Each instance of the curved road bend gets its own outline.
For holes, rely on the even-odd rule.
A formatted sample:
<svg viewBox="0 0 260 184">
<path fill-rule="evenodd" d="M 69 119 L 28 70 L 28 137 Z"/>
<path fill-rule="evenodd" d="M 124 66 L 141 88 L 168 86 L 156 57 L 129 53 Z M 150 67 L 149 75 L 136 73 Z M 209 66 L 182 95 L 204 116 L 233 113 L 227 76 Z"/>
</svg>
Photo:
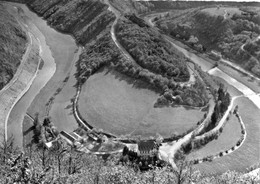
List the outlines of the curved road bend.
<svg viewBox="0 0 260 184">
<path fill-rule="evenodd" d="M 115 31 L 115 27 L 117 23 L 120 16 L 120 12 L 113 7 L 109 2 L 109 0 L 105 0 L 105 3 L 109 6 L 108 10 L 112 12 L 116 17 L 115 21 L 114 21 L 110 31 L 111 33 L 112 40 L 113 40 L 116 45 L 123 54 L 127 60 L 129 60 L 135 65 L 140 67 L 140 65 L 136 63 L 136 62 L 133 58 L 125 49 L 120 43 L 117 39 L 116 36 Z"/>
<path fill-rule="evenodd" d="M 142 68 L 125 49 L 120 43 L 117 39 L 116 36 L 115 31 L 115 27 L 117 23 L 120 16 L 120 12 L 113 7 L 109 2 L 108 0 L 105 0 L 105 3 L 109 6 L 108 10 L 115 14 L 116 18 L 111 28 L 111 36 L 114 42 L 121 52 L 122 52 L 126 59 L 132 61 L 133 64 Z M 195 79 L 193 70 L 187 65 L 188 70 L 190 74 L 190 76 L 189 80 L 185 82 L 181 82 L 179 83 L 182 87 L 185 86 L 189 86 L 193 84 L 195 84 Z"/>
</svg>

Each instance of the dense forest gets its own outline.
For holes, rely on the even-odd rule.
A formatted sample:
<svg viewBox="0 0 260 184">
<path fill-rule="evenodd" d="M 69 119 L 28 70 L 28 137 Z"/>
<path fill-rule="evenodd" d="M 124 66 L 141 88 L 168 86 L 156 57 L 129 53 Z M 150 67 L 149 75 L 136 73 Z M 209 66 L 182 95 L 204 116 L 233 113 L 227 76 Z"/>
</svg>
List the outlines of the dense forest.
<svg viewBox="0 0 260 184">
<path fill-rule="evenodd" d="M 23 55 L 26 49 L 26 45 L 27 39 L 26 34 L 15 18 L 10 14 L 7 11 L 0 3 L 0 25 L 1 29 L 0 34 L 0 90 L 11 80 L 15 73 L 19 65 Z"/>
<path fill-rule="evenodd" d="M 175 38 L 180 40 L 191 46 L 191 47 L 200 52 L 209 52 L 213 50 L 221 53 L 224 58 L 228 58 L 233 62 L 240 65 L 257 76 L 260 76 L 259 43 L 258 37 L 260 34 L 260 12 L 258 7 L 239 7 L 235 8 L 216 6 L 205 9 L 199 8 L 186 10 L 186 13 L 182 13 L 175 11 L 170 12 L 164 16 L 156 19 L 158 27 Z"/>
</svg>

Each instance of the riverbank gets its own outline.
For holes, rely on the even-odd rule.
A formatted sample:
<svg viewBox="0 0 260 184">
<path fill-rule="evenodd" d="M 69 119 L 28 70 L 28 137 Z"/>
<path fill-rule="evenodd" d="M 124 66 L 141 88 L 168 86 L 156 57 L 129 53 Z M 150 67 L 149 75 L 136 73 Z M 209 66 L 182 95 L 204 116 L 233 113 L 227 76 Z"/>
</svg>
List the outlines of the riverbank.
<svg viewBox="0 0 260 184">
<path fill-rule="evenodd" d="M 42 34 L 51 52 L 51 56 L 53 57 L 53 61 L 56 66 L 53 74 L 49 78 L 48 76 L 48 81 L 36 96 L 28 109 L 28 113 L 33 117 L 37 112 L 41 121 L 46 114 L 46 109 L 48 101 L 52 98 L 53 95 L 59 87 L 62 82 L 68 75 L 70 71 L 73 64 L 72 62 L 74 57 L 77 46 L 74 39 L 70 35 L 66 35 L 59 32 L 47 25 L 46 21 L 32 12 L 24 5 L 20 5 L 24 12 L 27 17 L 30 17 L 29 21 L 33 23 Z"/>
<path fill-rule="evenodd" d="M 0 109 L 1 125 L 0 129 L 5 132 L 5 139 L 14 136 L 15 140 L 18 140 L 22 138 L 17 135 L 9 132 L 7 128 L 8 128 L 8 122 L 10 114 L 12 110 L 16 104 L 28 90 L 30 87 L 37 73 L 40 61 L 39 52 L 40 52 L 39 45 L 38 41 L 29 33 L 29 39 L 30 43 L 26 52 L 23 59 L 24 60 L 21 64 L 16 75 L 5 89 L 5 90 L 1 91 L 0 100 Z"/>
<path fill-rule="evenodd" d="M 25 22 L 34 32 L 40 40 L 44 46 L 43 49 L 43 56 L 44 64 L 31 88 L 27 96 L 24 96 L 23 100 L 18 104 L 16 108 L 16 112 L 20 112 L 22 107 L 28 107 L 28 110 L 19 114 L 24 114 L 19 118 L 23 119 L 25 113 L 27 112 L 34 117 L 35 113 L 39 113 L 40 120 L 46 115 L 47 107 L 48 107 L 47 103 L 53 96 L 64 81 L 66 77 L 73 77 L 74 73 L 71 73 L 72 68 L 75 67 L 75 62 L 78 58 L 81 51 L 80 49 L 76 52 L 77 47 L 75 41 L 71 36 L 62 34 L 47 25 L 46 21 L 43 20 L 34 13 L 29 10 L 25 5 L 11 3 L 15 6 L 19 7 L 24 12 L 20 12 Z M 62 131 L 64 127 L 63 122 L 58 120 L 54 117 L 54 124 Z M 66 130 L 70 129 L 72 132 L 77 124 L 74 124 L 71 126 L 70 122 L 67 122 Z M 75 96 L 75 92 L 72 92 L 71 97 Z M 74 84 L 71 84 L 72 89 Z"/>
</svg>

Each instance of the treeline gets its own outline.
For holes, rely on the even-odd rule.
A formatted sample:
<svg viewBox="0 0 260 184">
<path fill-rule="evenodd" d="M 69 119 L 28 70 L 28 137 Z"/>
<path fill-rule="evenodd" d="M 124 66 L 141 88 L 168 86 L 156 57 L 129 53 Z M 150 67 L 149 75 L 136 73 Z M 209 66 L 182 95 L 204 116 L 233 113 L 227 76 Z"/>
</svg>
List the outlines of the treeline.
<svg viewBox="0 0 260 184">
<path fill-rule="evenodd" d="M 211 130 L 215 127 L 216 127 L 218 122 L 223 116 L 226 111 L 227 110 L 231 100 L 230 94 L 224 90 L 224 86 L 222 85 L 221 85 L 217 92 L 217 98 L 216 103 L 215 105 L 213 114 L 212 114 L 210 123 L 209 123 L 204 127 L 204 131 L 201 132 L 200 135 Z"/>
<path fill-rule="evenodd" d="M 19 66 L 26 48 L 27 39 L 26 34 L 12 15 L 8 13 L 4 5 L 0 4 L 0 25 L 1 29 L 0 34 L 0 90 L 12 79 Z"/>
</svg>

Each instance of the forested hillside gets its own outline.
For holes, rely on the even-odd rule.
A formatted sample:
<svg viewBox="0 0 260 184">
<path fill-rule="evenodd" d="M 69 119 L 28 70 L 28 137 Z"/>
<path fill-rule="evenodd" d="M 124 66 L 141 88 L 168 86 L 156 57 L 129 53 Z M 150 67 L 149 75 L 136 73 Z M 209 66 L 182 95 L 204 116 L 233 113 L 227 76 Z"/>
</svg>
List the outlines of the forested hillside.
<svg viewBox="0 0 260 184">
<path fill-rule="evenodd" d="M 18 1 L 21 2 L 25 2 L 28 6 L 31 9 L 39 15 L 46 19 L 49 25 L 62 32 L 73 35 L 79 44 L 84 45 L 88 42 L 96 38 L 105 28 L 109 24 L 113 21 L 114 17 L 113 13 L 107 10 L 108 6 L 100 1 L 86 0 L 88 1 L 80 0 L 65 0 L 61 1 L 57 0 L 50 1 L 46 0 L 29 0 L 27 1 Z"/>
<path fill-rule="evenodd" d="M 27 43 L 26 33 L 24 32 L 19 24 L 12 15 L 10 15 L 0 2 L 0 25 L 1 29 L 0 34 L 0 89 L 1 89 L 11 80 L 15 73 L 19 65 L 23 55 L 26 49 L 26 41 Z"/>
<path fill-rule="evenodd" d="M 158 19 L 157 26 L 169 34 L 177 39 L 181 40 L 195 49 L 200 52 L 209 52 L 213 50 L 221 53 L 224 58 L 228 58 L 233 62 L 240 65 L 251 72 L 260 77 L 259 43 L 258 38 L 260 34 L 260 8 L 254 7 L 218 7 L 214 6 L 206 9 L 191 9 L 185 13 L 177 16 L 177 12 L 173 12 L 164 17 Z"/>
</svg>

